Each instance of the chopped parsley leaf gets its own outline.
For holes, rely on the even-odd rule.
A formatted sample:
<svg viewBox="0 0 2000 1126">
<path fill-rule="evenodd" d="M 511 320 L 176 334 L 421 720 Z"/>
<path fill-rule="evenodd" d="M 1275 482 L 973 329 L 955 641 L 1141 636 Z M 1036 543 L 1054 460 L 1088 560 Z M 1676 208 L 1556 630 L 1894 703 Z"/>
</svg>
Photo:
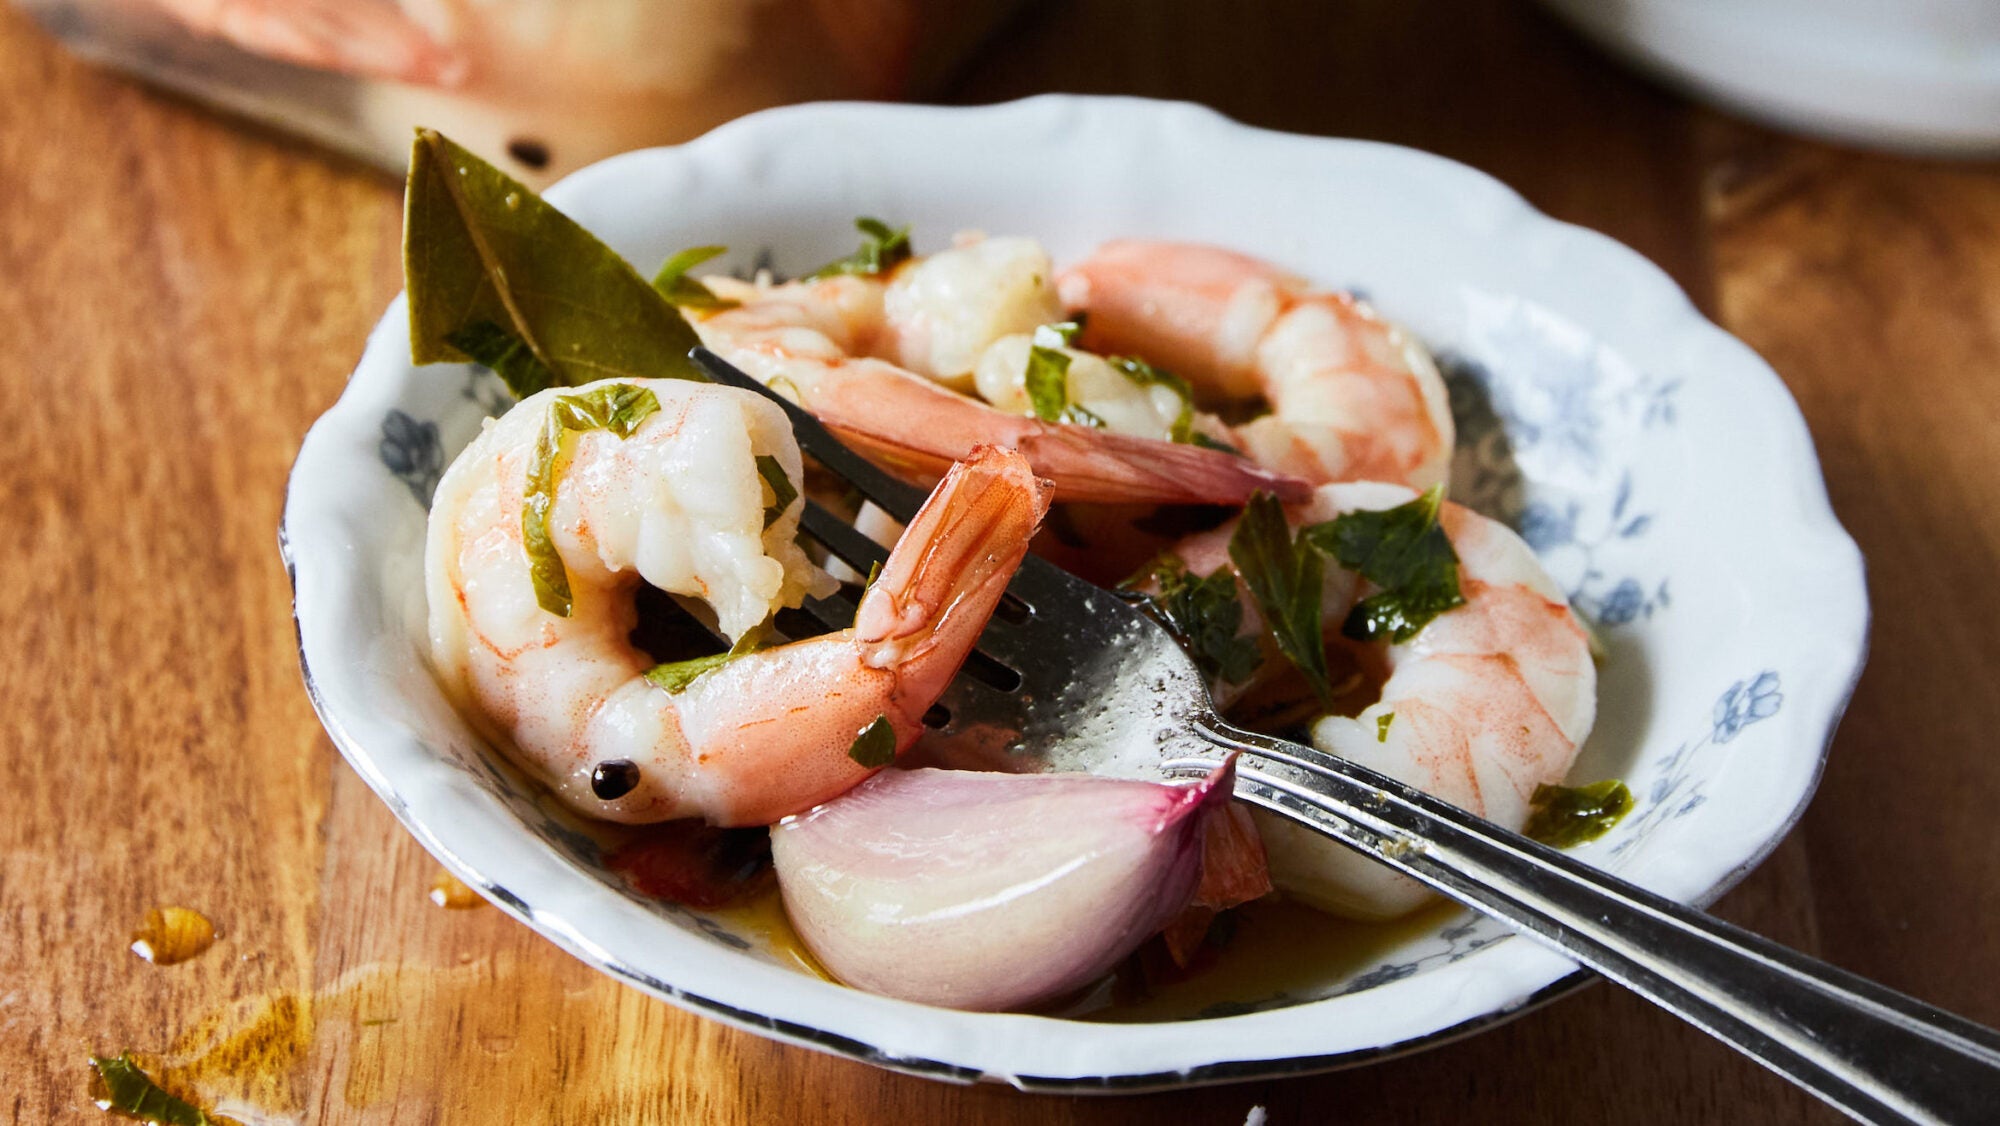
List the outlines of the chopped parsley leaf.
<svg viewBox="0 0 2000 1126">
<path fill-rule="evenodd" d="M 1206 577 L 1195 576 L 1176 560 L 1168 559 L 1156 564 L 1152 576 L 1159 589 L 1153 601 L 1206 676 L 1232 684 L 1246 683 L 1263 659 L 1254 636 L 1240 635 L 1243 612 L 1234 573 L 1225 567 Z"/>
<path fill-rule="evenodd" d="M 706 656 L 655 665 L 644 674 L 645 678 L 671 694 L 678 694 L 697 678 L 706 673 L 730 663 L 737 655 L 731 651 Z"/>
<path fill-rule="evenodd" d="M 1063 421 L 1075 424 L 1083 425 L 1096 429 L 1105 429 L 1108 425 L 1107 421 L 1095 412 L 1079 404 L 1071 404 L 1065 409 Z"/>
<path fill-rule="evenodd" d="M 1040 325 L 1034 330 L 1032 343 L 1036 346 L 1053 349 L 1072 346 L 1084 325 L 1080 317 L 1073 320 Z"/>
<path fill-rule="evenodd" d="M 1194 402 L 1191 385 L 1183 378 L 1173 373 L 1157 368 L 1137 358 L 1122 356 L 1108 356 L 1105 361 L 1115 370 L 1139 387 L 1164 386 L 1180 398 L 1182 407 L 1170 428 L 1171 440 L 1178 443 L 1211 444 L 1208 440 L 1202 438 L 1193 430 Z"/>
<path fill-rule="evenodd" d="M 605 384 L 579 394 L 558 396 L 553 400 L 529 467 L 522 515 L 523 545 L 529 559 L 532 583 L 541 609 L 561 617 L 571 616 L 572 596 L 565 568 L 547 526 L 555 496 L 556 476 L 564 439 L 567 433 L 601 429 L 609 430 L 622 440 L 629 437 L 644 420 L 660 408 L 653 390 L 630 384 Z"/>
<path fill-rule="evenodd" d="M 1045 347 L 1038 344 L 1031 347 L 1024 377 L 1024 386 L 1035 416 L 1045 422 L 1061 422 L 1069 410 L 1067 374 L 1072 359 L 1068 354 L 1056 348 Z"/>
<path fill-rule="evenodd" d="M 671 694 L 678 694 L 699 677 L 761 648 L 770 623 L 767 622 L 746 632 L 728 651 L 679 661 L 657 664 L 643 674 L 645 678 Z"/>
<path fill-rule="evenodd" d="M 687 271 L 726 252 L 727 246 L 700 246 L 682 250 L 666 259 L 652 280 L 652 285 L 670 303 L 680 307 L 706 311 L 718 311 L 738 307 L 740 302 L 719 297 L 700 281 L 687 276 Z"/>
<path fill-rule="evenodd" d="M 858 733 L 847 753 L 851 759 L 862 766 L 872 768 L 886 766 L 895 760 L 897 749 L 896 733 L 884 714 L 879 716 Z"/>
<path fill-rule="evenodd" d="M 1269 493 L 1258 492 L 1249 500 L 1227 547 L 1232 562 L 1258 605 L 1278 649 L 1304 674 L 1322 704 L 1331 708 L 1332 696 L 1321 626 L 1324 565 L 1319 553 L 1303 536 L 1293 537 L 1282 505 Z"/>
<path fill-rule="evenodd" d="M 1303 530 L 1303 538 L 1382 589 L 1356 603 L 1341 627 L 1344 636 L 1360 641 L 1408 641 L 1436 616 L 1465 603 L 1458 577 L 1458 558 L 1438 519 L 1443 494 L 1439 485 L 1411 502 L 1388 510 L 1353 512 Z"/>
<path fill-rule="evenodd" d="M 892 229 L 879 219 L 863 217 L 855 220 L 855 226 L 864 236 L 862 244 L 854 254 L 827 264 L 807 276 L 814 279 L 843 275 L 875 276 L 888 271 L 913 256 L 908 226 Z"/>
<path fill-rule="evenodd" d="M 1239 457 L 1246 456 L 1243 451 L 1227 443 L 1212 438 L 1205 434 L 1198 431 L 1190 431 L 1189 443 L 1199 447 L 1227 453 Z"/>
<path fill-rule="evenodd" d="M 1531 814 L 1522 832 L 1526 836 L 1556 848 L 1569 848 L 1597 839 L 1614 827 L 1633 808 L 1634 798 L 1623 781 L 1607 780 L 1580 787 L 1539 785 L 1531 798 Z"/>
</svg>

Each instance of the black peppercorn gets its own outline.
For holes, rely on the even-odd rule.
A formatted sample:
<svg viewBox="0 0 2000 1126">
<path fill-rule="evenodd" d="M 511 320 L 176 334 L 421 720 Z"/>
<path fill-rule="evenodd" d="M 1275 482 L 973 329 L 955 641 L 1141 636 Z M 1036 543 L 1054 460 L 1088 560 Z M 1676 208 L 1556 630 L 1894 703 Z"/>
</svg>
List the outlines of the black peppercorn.
<svg viewBox="0 0 2000 1126">
<path fill-rule="evenodd" d="M 598 764 L 592 772 L 591 787 L 594 794 L 601 800 L 610 801 L 623 797 L 638 786 L 640 779 L 640 767 L 632 760 L 612 760 Z"/>
</svg>

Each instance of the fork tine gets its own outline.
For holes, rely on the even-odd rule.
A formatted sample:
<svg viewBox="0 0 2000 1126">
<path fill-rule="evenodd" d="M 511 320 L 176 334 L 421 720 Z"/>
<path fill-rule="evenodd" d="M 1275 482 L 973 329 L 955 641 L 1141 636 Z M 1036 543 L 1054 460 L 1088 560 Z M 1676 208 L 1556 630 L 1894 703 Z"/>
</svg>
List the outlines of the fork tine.
<svg viewBox="0 0 2000 1126">
<path fill-rule="evenodd" d="M 837 592 L 824 598 L 807 597 L 801 607 L 831 633 L 852 627 L 857 611 L 857 604 L 843 593 Z"/>
<path fill-rule="evenodd" d="M 924 491 L 891 477 L 845 445 L 808 411 L 749 376 L 705 347 L 692 348 L 689 357 L 718 383 L 754 392 L 776 403 L 786 414 L 802 449 L 901 523 L 910 523 L 926 498 Z M 1076 599 L 1078 589 L 1103 592 L 1032 554 L 1023 559 L 1008 589 L 1007 601 L 987 624 L 978 650 L 999 664 L 1016 672 L 1035 657 L 1033 634 L 1017 635 L 1008 619 L 1022 620 L 1032 615 L 1037 602 L 1053 605 Z M 800 525 L 856 570 L 867 572 L 870 564 L 886 559 L 887 551 L 820 506 L 809 501 Z M 813 612 L 831 627 L 832 613 Z M 833 628 L 843 628 L 852 622 L 852 615 Z"/>
<path fill-rule="evenodd" d="M 926 493 L 883 472 L 836 437 L 808 411 L 754 379 L 703 346 L 690 351 L 690 357 L 718 383 L 757 393 L 776 403 L 788 416 L 801 448 L 900 523 L 909 524 L 926 499 Z M 886 560 L 886 551 L 820 507 L 809 502 L 801 525 L 851 566 L 865 573 L 870 564 Z M 1032 555 L 1024 560 L 1009 588 L 1009 599 L 1017 606 L 1033 607 L 1029 590 L 1048 590 L 1051 575 L 1060 574 L 1053 566 Z M 1019 616 L 1009 607 L 1000 617 Z"/>
<path fill-rule="evenodd" d="M 852 451 L 806 410 L 764 385 L 700 345 L 689 352 L 690 358 L 718 383 L 758 393 L 779 405 L 787 413 L 800 446 L 820 463 L 898 521 L 906 524 L 914 518 L 925 498 L 925 492 L 891 477 Z"/>
<path fill-rule="evenodd" d="M 814 501 L 808 500 L 799 524 L 807 533 L 820 541 L 835 556 L 859 573 L 866 575 L 875 566 L 886 562 L 889 551 Z"/>
</svg>

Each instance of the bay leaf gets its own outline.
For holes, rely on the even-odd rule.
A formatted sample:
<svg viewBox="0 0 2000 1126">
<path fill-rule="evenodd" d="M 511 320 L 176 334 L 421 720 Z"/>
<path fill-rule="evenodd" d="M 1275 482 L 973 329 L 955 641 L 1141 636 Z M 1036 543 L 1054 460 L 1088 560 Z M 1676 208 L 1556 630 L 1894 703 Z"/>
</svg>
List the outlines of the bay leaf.
<svg viewBox="0 0 2000 1126">
<path fill-rule="evenodd" d="M 453 341 L 496 340 L 496 332 L 519 343 L 557 384 L 573 386 L 608 378 L 705 378 L 686 355 L 700 341 L 679 311 L 614 250 L 517 181 L 434 130 L 419 129 L 413 146 L 406 197 L 404 259 L 413 358 L 420 363 L 480 360 Z"/>
</svg>

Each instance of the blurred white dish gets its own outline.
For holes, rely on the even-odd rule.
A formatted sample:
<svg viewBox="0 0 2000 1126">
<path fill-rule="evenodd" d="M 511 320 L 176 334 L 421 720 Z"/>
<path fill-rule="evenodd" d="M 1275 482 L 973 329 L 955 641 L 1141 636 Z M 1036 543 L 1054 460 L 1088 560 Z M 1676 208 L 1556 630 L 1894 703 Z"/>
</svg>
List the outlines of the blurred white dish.
<svg viewBox="0 0 2000 1126">
<path fill-rule="evenodd" d="M 1543 0 L 1584 32 L 1640 65 L 1746 115 L 1790 129 L 1864 144 L 1920 151 L 1972 155 L 2000 151 L 2000 5 L 1990 0 Z"/>
<path fill-rule="evenodd" d="M 795 273 L 851 250 L 850 219 L 864 213 L 913 224 L 922 250 L 964 227 L 1036 235 L 1063 261 L 1112 236 L 1209 240 L 1265 257 L 1324 283 L 1358 288 L 1440 352 L 1460 429 L 1453 495 L 1520 528 L 1605 639 L 1599 724 L 1573 777 L 1625 777 L 1639 800 L 1633 815 L 1583 854 L 1643 885 L 1688 902 L 1711 900 L 1769 851 L 1804 807 L 1861 659 L 1867 612 L 1858 553 L 1831 516 L 1806 429 L 1782 383 L 1751 351 L 1703 319 L 1659 269 L 1607 238 L 1542 217 L 1497 181 L 1447 160 L 1394 146 L 1283 135 L 1242 127 L 1200 107 L 1138 100 L 1048 97 L 978 110 L 825 104 L 759 113 L 683 146 L 629 154 L 581 171 L 549 193 L 552 201 L 645 268 L 684 245 L 730 243 L 733 268 L 761 261 Z M 379 325 L 344 395 L 307 436 L 291 480 L 283 531 L 308 686 L 334 742 L 416 836 L 461 878 L 581 959 L 660 997 L 743 1028 L 915 1074 L 1059 1090 L 1133 1090 L 1325 1069 L 1424 1047 L 1493 1023 L 1586 981 L 1573 965 L 1486 920 L 1461 915 L 1405 935 L 1364 967 L 1332 970 L 1303 990 L 1236 997 L 1195 1019 L 1121 1025 L 934 1009 L 849 990 L 796 972 L 736 922 L 635 895 L 541 792 L 504 770 L 442 698 L 425 666 L 422 560 L 425 505 L 444 465 L 504 402 L 491 376 L 464 366 L 413 367 L 400 298 Z"/>
</svg>

